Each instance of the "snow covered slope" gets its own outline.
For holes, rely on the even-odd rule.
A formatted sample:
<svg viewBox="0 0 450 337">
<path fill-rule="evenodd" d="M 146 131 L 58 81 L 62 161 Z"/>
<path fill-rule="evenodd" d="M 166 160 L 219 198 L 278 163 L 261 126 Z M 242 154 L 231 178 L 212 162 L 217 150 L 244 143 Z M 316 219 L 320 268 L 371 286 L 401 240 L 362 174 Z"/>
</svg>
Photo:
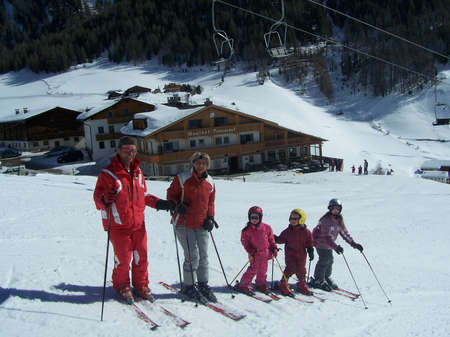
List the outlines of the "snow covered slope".
<svg viewBox="0 0 450 337">
<path fill-rule="evenodd" d="M 149 314 L 162 326 L 151 333 L 128 307 L 115 301 L 112 289 L 108 287 L 105 307 L 104 322 L 100 322 L 101 297 L 106 243 L 106 235 L 100 224 L 100 215 L 95 209 L 92 199 L 95 177 L 42 175 L 23 177 L 0 175 L 0 222 L 2 230 L 0 234 L 0 330 L 4 337 L 47 336 L 196 336 L 293 336 L 425 336 L 446 337 L 450 328 L 450 273 L 447 261 L 450 230 L 447 217 L 450 194 L 449 185 L 401 176 L 353 176 L 348 173 L 319 173 L 294 176 L 293 172 L 253 174 L 245 181 L 217 180 L 216 218 L 221 227 L 213 232 L 229 282 L 246 262 L 246 255 L 240 244 L 240 231 L 246 221 L 247 209 L 255 203 L 263 208 L 265 221 L 279 234 L 287 225 L 290 210 L 299 207 L 306 211 L 308 227 L 313 227 L 325 211 L 328 200 L 333 197 L 342 198 L 345 221 L 353 237 L 364 246 L 364 251 L 392 302 L 388 303 L 360 253 L 339 240 L 368 308 L 364 309 L 363 303 L 332 294 L 325 295 L 326 303 L 303 304 L 288 298 L 266 304 L 238 294 L 233 300 L 223 286 L 225 282 L 214 251 L 210 246 L 211 283 L 221 301 L 247 315 L 242 321 L 234 322 L 204 307 L 195 308 L 191 303 L 182 303 L 156 283 L 162 280 L 172 284 L 179 283 L 173 234 L 167 212 L 146 209 L 148 234 L 150 286 L 161 304 L 192 323 L 182 331 L 159 312 Z M 341 287 L 356 290 L 342 258 L 335 255 L 334 277 Z M 164 197 L 169 183 L 150 181 L 150 192 Z M 282 276 L 276 267 L 274 279 L 279 280 Z M 110 253 L 108 280 L 113 261 Z M 284 266 L 283 251 L 278 258 Z"/>
</svg>

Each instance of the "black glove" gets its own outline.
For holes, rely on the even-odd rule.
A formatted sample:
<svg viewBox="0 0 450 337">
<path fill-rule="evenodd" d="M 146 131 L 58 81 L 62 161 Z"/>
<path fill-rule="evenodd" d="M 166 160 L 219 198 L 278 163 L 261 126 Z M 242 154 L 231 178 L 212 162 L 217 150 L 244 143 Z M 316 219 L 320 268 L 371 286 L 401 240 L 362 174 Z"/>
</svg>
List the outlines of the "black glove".
<svg viewBox="0 0 450 337">
<path fill-rule="evenodd" d="M 272 256 L 276 258 L 278 254 L 278 248 L 276 247 L 270 247 L 270 251 Z"/>
<path fill-rule="evenodd" d="M 107 208 L 109 208 L 117 199 L 117 195 L 116 190 L 112 188 L 112 189 L 106 192 L 102 197 L 102 201 Z"/>
<path fill-rule="evenodd" d="M 183 202 L 181 203 L 179 203 L 175 208 L 175 212 L 179 214 L 184 215 L 187 213 L 188 206 Z"/>
<path fill-rule="evenodd" d="M 156 208 L 157 210 L 174 211 L 176 207 L 176 203 L 172 200 L 168 200 L 160 199 L 156 202 Z"/>
<path fill-rule="evenodd" d="M 361 252 L 363 251 L 363 248 L 361 244 L 355 243 L 353 246 L 353 247 Z"/>
<path fill-rule="evenodd" d="M 343 248 L 339 245 L 335 248 L 336 253 L 338 254 L 342 254 L 344 252 Z"/>
<path fill-rule="evenodd" d="M 203 228 L 209 232 L 211 232 L 215 225 L 217 229 L 218 227 L 218 226 L 216 222 L 212 216 L 208 216 L 203 222 Z"/>
<path fill-rule="evenodd" d="M 307 250 L 309 257 L 309 259 L 311 262 L 314 258 L 314 248 L 312 247 L 308 247 Z"/>
</svg>

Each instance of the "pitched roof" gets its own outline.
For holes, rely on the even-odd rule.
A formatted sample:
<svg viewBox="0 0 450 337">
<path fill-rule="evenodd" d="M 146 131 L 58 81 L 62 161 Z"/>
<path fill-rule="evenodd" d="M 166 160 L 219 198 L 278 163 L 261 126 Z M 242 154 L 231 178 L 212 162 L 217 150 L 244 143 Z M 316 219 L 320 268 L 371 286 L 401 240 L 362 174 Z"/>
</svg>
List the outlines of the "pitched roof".
<svg viewBox="0 0 450 337">
<path fill-rule="evenodd" d="M 35 108 L 37 109 L 31 108 L 32 109 L 28 108 L 21 109 L 23 110 L 18 110 L 18 113 L 15 111 L 9 115 L 2 116 L 2 118 L 0 118 L 0 123 L 16 122 L 23 121 L 24 121 L 31 118 L 56 109 L 61 109 L 75 112 L 79 112 L 78 111 L 61 107 L 55 106 L 57 107 L 45 108 Z M 25 110 L 26 109 L 27 112 L 24 112 Z"/>
<path fill-rule="evenodd" d="M 97 114 L 103 111 L 115 106 L 115 105 L 119 104 L 124 101 L 133 101 L 148 105 L 152 105 L 152 104 L 145 102 L 137 100 L 131 99 L 133 98 L 122 98 L 118 100 L 113 103 L 112 104 L 110 100 L 108 100 L 98 106 L 91 109 L 80 114 L 77 118 L 77 119 L 81 120 L 85 120 L 92 117 Z"/>
</svg>

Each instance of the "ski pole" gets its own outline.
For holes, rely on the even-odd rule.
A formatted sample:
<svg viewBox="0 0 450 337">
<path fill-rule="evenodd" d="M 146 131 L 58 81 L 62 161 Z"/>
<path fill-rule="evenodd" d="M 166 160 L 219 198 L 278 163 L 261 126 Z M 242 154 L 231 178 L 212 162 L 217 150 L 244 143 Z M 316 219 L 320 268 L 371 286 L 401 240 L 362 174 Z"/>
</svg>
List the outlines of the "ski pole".
<svg viewBox="0 0 450 337">
<path fill-rule="evenodd" d="M 231 289 L 232 289 L 231 285 L 228 282 L 225 271 L 224 270 L 223 265 L 221 261 L 221 260 L 214 237 L 211 231 L 210 234 L 216 253 L 221 267 L 227 286 Z M 232 298 L 233 298 L 236 296 L 233 294 L 231 294 Z M 217 223 L 216 222 L 215 225 L 217 229 L 218 227 Z"/>
<path fill-rule="evenodd" d="M 250 259 L 249 259 L 237 274 L 233 279 L 231 282 L 232 285 L 233 283 L 238 277 L 245 268 L 250 262 Z"/>
<path fill-rule="evenodd" d="M 289 288 L 288 280 L 283 271 L 281 265 L 278 260 L 277 257 L 274 257 L 282 274 L 283 277 L 286 283 L 288 288 Z"/>
<path fill-rule="evenodd" d="M 174 221 L 172 216 L 172 224 L 174 236 L 174 238 L 176 250 L 177 261 L 178 269 L 180 284 L 180 289 L 182 285 L 182 279 L 180 263 L 179 250 L 177 241 L 176 230 L 176 220 Z"/>
<path fill-rule="evenodd" d="M 274 260 L 272 257 L 272 264 L 271 279 L 271 287 L 272 291 L 274 289 L 273 284 L 274 267 Z"/>
<path fill-rule="evenodd" d="M 107 238 L 106 258 L 105 264 L 104 277 L 103 289 L 102 294 L 102 298 L 101 317 L 101 321 L 103 321 L 103 317 L 104 307 L 105 298 L 106 282 L 108 265 L 109 249 L 110 234 L 111 220 L 111 208 L 109 205 L 107 209 L 108 211 L 108 219 Z"/>
<path fill-rule="evenodd" d="M 363 298 L 358 286 L 351 270 L 343 252 L 341 254 L 344 259 L 345 263 L 346 264 L 350 274 L 358 291 L 359 295 L 360 296 L 365 308 L 365 309 L 369 309 L 368 308 Z"/>
<path fill-rule="evenodd" d="M 369 266 L 373 274 L 381 289 L 388 301 L 388 303 L 392 304 L 391 303 L 391 301 L 384 290 L 373 269 L 371 265 L 367 259 L 364 253 L 361 250 L 361 253 Z"/>
<path fill-rule="evenodd" d="M 308 271 L 307 278 L 307 282 L 309 282 L 310 276 L 310 270 L 311 264 L 311 260 L 309 260 Z"/>
</svg>

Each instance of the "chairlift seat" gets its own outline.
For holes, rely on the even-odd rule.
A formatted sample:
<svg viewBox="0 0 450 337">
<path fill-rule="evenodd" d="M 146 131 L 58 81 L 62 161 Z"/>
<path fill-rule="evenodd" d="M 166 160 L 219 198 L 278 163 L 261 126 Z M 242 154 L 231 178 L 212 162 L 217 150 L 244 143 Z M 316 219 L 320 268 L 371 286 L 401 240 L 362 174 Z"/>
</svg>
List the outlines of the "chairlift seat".
<svg viewBox="0 0 450 337">
<path fill-rule="evenodd" d="M 289 52 L 284 46 L 280 46 L 280 47 L 269 48 L 268 51 L 268 52 L 271 57 L 278 58 L 288 57 L 288 56 L 292 55 L 292 52 Z"/>
<path fill-rule="evenodd" d="M 450 125 L 450 118 L 438 118 L 433 122 L 433 126 L 439 126 L 446 125 Z"/>
</svg>

